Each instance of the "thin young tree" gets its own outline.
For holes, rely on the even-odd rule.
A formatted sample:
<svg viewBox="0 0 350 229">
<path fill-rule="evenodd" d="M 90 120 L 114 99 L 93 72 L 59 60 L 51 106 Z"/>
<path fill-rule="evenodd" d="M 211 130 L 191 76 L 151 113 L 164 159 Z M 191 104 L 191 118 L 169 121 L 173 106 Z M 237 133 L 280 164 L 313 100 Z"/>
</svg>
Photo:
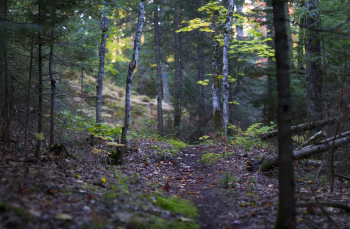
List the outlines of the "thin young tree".
<svg viewBox="0 0 350 229">
<path fill-rule="evenodd" d="M 159 3 L 155 2 L 154 13 L 154 19 L 155 39 L 156 54 L 157 70 L 157 88 L 158 92 L 157 97 L 157 128 L 158 132 L 162 137 L 163 133 L 163 122 L 162 101 L 162 77 L 161 73 L 160 56 L 159 32 L 159 25 L 158 4 Z"/>
<path fill-rule="evenodd" d="M 224 37 L 223 59 L 223 121 L 224 133 L 226 137 L 227 135 L 227 130 L 229 118 L 229 89 L 230 91 L 229 84 L 229 67 L 228 65 L 229 61 L 229 57 L 228 53 L 229 49 L 229 32 L 231 25 L 231 20 L 233 12 L 234 4 L 234 0 L 228 0 L 229 5 L 228 6 L 227 17 L 225 22 Z"/>
<path fill-rule="evenodd" d="M 55 22 L 56 16 L 55 18 L 56 11 L 55 13 L 56 7 L 56 1 L 54 0 L 52 4 L 52 13 L 51 18 L 52 16 L 52 20 L 51 27 L 52 25 L 51 36 L 50 52 L 49 61 L 49 71 L 51 86 L 51 97 L 50 118 L 50 141 L 49 146 L 52 147 L 55 143 L 55 139 L 56 119 L 56 81 L 54 73 L 53 65 L 54 59 L 54 47 L 55 27 Z"/>
<path fill-rule="evenodd" d="M 296 215 L 294 193 L 295 185 L 294 181 L 293 160 L 293 153 L 291 133 L 291 101 L 289 66 L 287 30 L 286 29 L 285 0 L 273 0 L 272 4 L 273 8 L 273 17 L 275 32 L 275 44 L 276 70 L 277 83 L 278 101 L 277 110 L 278 140 L 278 146 L 279 154 L 278 158 L 279 168 L 279 200 L 277 217 L 274 228 L 281 228 L 294 229 L 296 225 L 295 219 Z"/>
<path fill-rule="evenodd" d="M 134 40 L 134 46 L 132 59 L 129 65 L 128 73 L 126 81 L 125 105 L 125 117 L 124 124 L 122 130 L 121 143 L 126 145 L 127 141 L 127 133 L 129 128 L 130 120 L 130 101 L 131 91 L 132 79 L 133 73 L 137 65 L 138 60 L 140 43 L 142 32 L 144 20 L 144 1 L 146 0 L 140 0 L 139 7 L 139 13 L 137 29 Z M 122 154 L 119 159 L 122 160 Z"/>
<path fill-rule="evenodd" d="M 306 7 L 309 12 L 309 14 L 306 19 L 307 28 L 311 28 L 306 30 L 306 34 L 305 50 L 307 62 L 306 63 L 306 70 L 307 92 L 307 115 L 309 121 L 317 121 L 321 119 L 322 115 L 322 69 L 321 62 L 319 58 L 321 53 L 320 36 L 318 32 L 311 30 L 312 29 L 319 28 L 319 11 L 317 5 L 319 1 L 313 0 L 307 0 L 305 4 Z"/>
<path fill-rule="evenodd" d="M 98 76 L 96 82 L 96 123 L 101 123 L 102 121 L 101 108 L 102 110 L 102 94 L 104 75 L 104 69 L 105 63 L 106 47 L 107 35 L 108 27 L 107 29 L 108 18 L 108 14 L 104 13 L 102 17 L 101 26 L 102 24 L 102 31 L 100 49 L 99 55 L 100 55 L 98 74 Z"/>
<path fill-rule="evenodd" d="M 178 0 L 174 0 L 174 28 L 175 48 L 175 76 L 174 97 L 174 127 L 178 127 L 180 126 L 181 118 L 180 95 L 181 75 L 181 71 L 180 54 L 181 56 L 180 34 L 175 31 L 177 31 L 179 26 L 178 4 Z"/>
<path fill-rule="evenodd" d="M 219 86 L 220 88 L 219 71 L 219 43 L 217 39 L 218 32 L 217 23 L 218 18 L 219 14 L 219 10 L 215 9 L 214 10 L 212 18 L 212 30 L 214 31 L 212 34 L 212 60 L 211 58 L 212 64 L 212 84 L 213 106 L 213 115 L 214 127 L 216 134 L 223 131 L 222 130 L 221 114 L 220 99 L 220 93 Z"/>
</svg>

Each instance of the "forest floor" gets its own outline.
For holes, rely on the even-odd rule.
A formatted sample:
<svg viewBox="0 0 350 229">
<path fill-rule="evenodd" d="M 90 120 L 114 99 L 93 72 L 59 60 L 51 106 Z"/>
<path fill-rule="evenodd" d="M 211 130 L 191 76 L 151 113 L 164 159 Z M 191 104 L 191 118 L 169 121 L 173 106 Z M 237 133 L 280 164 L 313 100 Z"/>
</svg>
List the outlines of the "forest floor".
<svg viewBox="0 0 350 229">
<path fill-rule="evenodd" d="M 266 149 L 252 149 L 247 152 L 240 146 L 227 148 L 210 145 L 198 145 L 175 148 L 168 142 L 148 138 L 129 140 L 129 152 L 124 156 L 124 166 L 114 166 L 108 163 L 108 146 L 102 143 L 93 147 L 91 151 L 81 155 L 77 159 L 54 157 L 52 163 L 44 152 L 40 161 L 33 160 L 31 155 L 16 151 L 8 152 L 4 161 L 0 165 L 0 228 L 150 228 L 235 228 L 239 229 L 272 228 L 276 216 L 278 197 L 278 189 L 277 168 L 269 174 L 263 174 L 246 166 L 246 160 L 258 159 L 272 153 Z M 314 201 L 316 196 L 321 200 L 350 205 L 350 187 L 341 180 L 337 180 L 334 193 L 330 193 L 327 181 L 314 180 L 310 174 L 317 170 L 311 166 L 296 165 L 296 202 Z M 350 228 L 350 213 L 337 208 L 325 207 L 327 215 L 317 208 L 297 208 L 297 228 Z M 328 214 L 334 222 L 329 221 Z M 222 151 L 226 152 L 224 157 Z"/>
</svg>

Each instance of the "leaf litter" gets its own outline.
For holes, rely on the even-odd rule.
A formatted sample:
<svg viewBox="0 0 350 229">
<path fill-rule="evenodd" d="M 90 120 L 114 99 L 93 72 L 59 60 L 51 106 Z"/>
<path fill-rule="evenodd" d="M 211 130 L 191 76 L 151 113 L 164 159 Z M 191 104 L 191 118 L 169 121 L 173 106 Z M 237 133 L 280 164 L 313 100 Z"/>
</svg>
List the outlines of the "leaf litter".
<svg viewBox="0 0 350 229">
<path fill-rule="evenodd" d="M 175 150 L 167 141 L 157 141 L 149 139 L 134 139 L 129 141 L 129 150 L 124 159 L 124 166 L 114 166 L 108 163 L 108 145 L 99 145 L 89 153 L 81 154 L 77 160 L 57 158 L 52 162 L 45 156 L 35 163 L 29 156 L 13 151 L 0 166 L 0 212 L 2 228 L 272 228 L 277 213 L 278 191 L 277 169 L 263 175 L 255 169 L 248 169 L 245 162 L 245 156 L 253 160 L 272 153 L 265 149 L 251 149 L 247 152 L 241 147 L 229 147 L 225 152 L 232 152 L 223 156 L 221 147 L 207 145 L 189 146 Z M 315 201 L 315 196 L 322 200 L 350 205 L 349 188 L 340 178 L 337 181 L 334 193 L 330 193 L 328 183 L 303 178 L 303 174 L 316 169 L 298 165 L 295 170 L 296 176 L 296 202 Z M 330 228 L 334 226 L 319 208 L 315 207 L 297 208 L 297 228 Z M 327 212 L 339 228 L 350 228 L 349 213 L 339 208 L 325 207 Z M 213 153 L 215 157 L 208 157 Z"/>
</svg>

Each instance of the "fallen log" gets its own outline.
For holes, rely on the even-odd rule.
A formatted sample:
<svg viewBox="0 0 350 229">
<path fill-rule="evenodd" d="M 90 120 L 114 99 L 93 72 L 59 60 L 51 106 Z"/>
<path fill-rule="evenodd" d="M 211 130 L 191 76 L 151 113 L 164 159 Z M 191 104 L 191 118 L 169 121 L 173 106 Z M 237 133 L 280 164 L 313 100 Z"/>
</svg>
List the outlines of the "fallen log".
<svg viewBox="0 0 350 229">
<path fill-rule="evenodd" d="M 332 137 L 325 140 L 303 148 L 293 152 L 293 159 L 296 160 L 307 158 L 317 154 L 323 152 L 330 150 L 332 146 L 332 143 L 333 137 Z M 265 158 L 261 165 L 261 172 L 265 172 L 269 170 L 278 165 L 278 155 L 272 155 Z M 336 139 L 334 143 L 334 148 L 337 148 L 348 143 L 350 143 L 350 131 L 346 132 L 336 136 Z"/>
<path fill-rule="evenodd" d="M 334 174 L 334 176 L 344 179 L 345 179 L 350 181 L 350 177 L 345 176 L 340 174 Z"/>
<path fill-rule="evenodd" d="M 344 210 L 348 212 L 350 212 L 350 207 L 346 205 L 338 203 L 330 202 L 324 202 L 320 201 L 322 202 L 318 202 L 318 204 L 315 202 L 308 202 L 296 203 L 296 207 L 318 207 L 318 205 L 320 205 L 324 207 L 330 207 L 339 208 Z"/>
<path fill-rule="evenodd" d="M 332 120 L 327 120 L 317 121 L 306 123 L 291 127 L 292 133 L 300 132 L 313 129 L 322 127 L 327 126 L 333 124 L 337 122 L 337 119 L 330 119 Z M 262 140 L 265 140 L 270 138 L 275 137 L 278 135 L 278 130 L 274 130 L 266 133 L 261 134 L 260 136 Z"/>
</svg>

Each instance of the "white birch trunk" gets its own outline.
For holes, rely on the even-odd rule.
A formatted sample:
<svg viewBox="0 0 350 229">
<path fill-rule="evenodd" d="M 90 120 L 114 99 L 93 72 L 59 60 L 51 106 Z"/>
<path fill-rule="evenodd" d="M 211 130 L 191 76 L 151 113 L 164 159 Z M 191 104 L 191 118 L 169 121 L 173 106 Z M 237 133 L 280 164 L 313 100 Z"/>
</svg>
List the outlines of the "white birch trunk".
<svg viewBox="0 0 350 229">
<path fill-rule="evenodd" d="M 224 37 L 223 58 L 223 123 L 224 133 L 226 137 L 227 135 L 227 129 L 229 117 L 229 76 L 228 78 L 229 72 L 228 64 L 229 60 L 229 54 L 228 56 L 229 47 L 229 32 L 231 25 L 231 20 L 233 12 L 234 4 L 234 0 L 228 0 L 229 3 L 228 8 L 227 17 L 225 23 Z"/>
<path fill-rule="evenodd" d="M 122 138 L 121 142 L 122 144 L 126 144 L 127 143 L 127 139 L 126 139 L 129 126 L 130 122 L 130 100 L 131 92 L 132 78 L 134 70 L 135 69 L 137 64 L 141 37 L 143 27 L 144 19 L 144 1 L 146 0 L 141 0 L 139 4 L 139 13 L 137 30 L 135 35 L 134 42 L 133 56 L 131 62 L 130 61 L 129 66 L 128 73 L 126 83 L 125 106 L 125 116 L 124 125 L 122 129 Z"/>
</svg>

